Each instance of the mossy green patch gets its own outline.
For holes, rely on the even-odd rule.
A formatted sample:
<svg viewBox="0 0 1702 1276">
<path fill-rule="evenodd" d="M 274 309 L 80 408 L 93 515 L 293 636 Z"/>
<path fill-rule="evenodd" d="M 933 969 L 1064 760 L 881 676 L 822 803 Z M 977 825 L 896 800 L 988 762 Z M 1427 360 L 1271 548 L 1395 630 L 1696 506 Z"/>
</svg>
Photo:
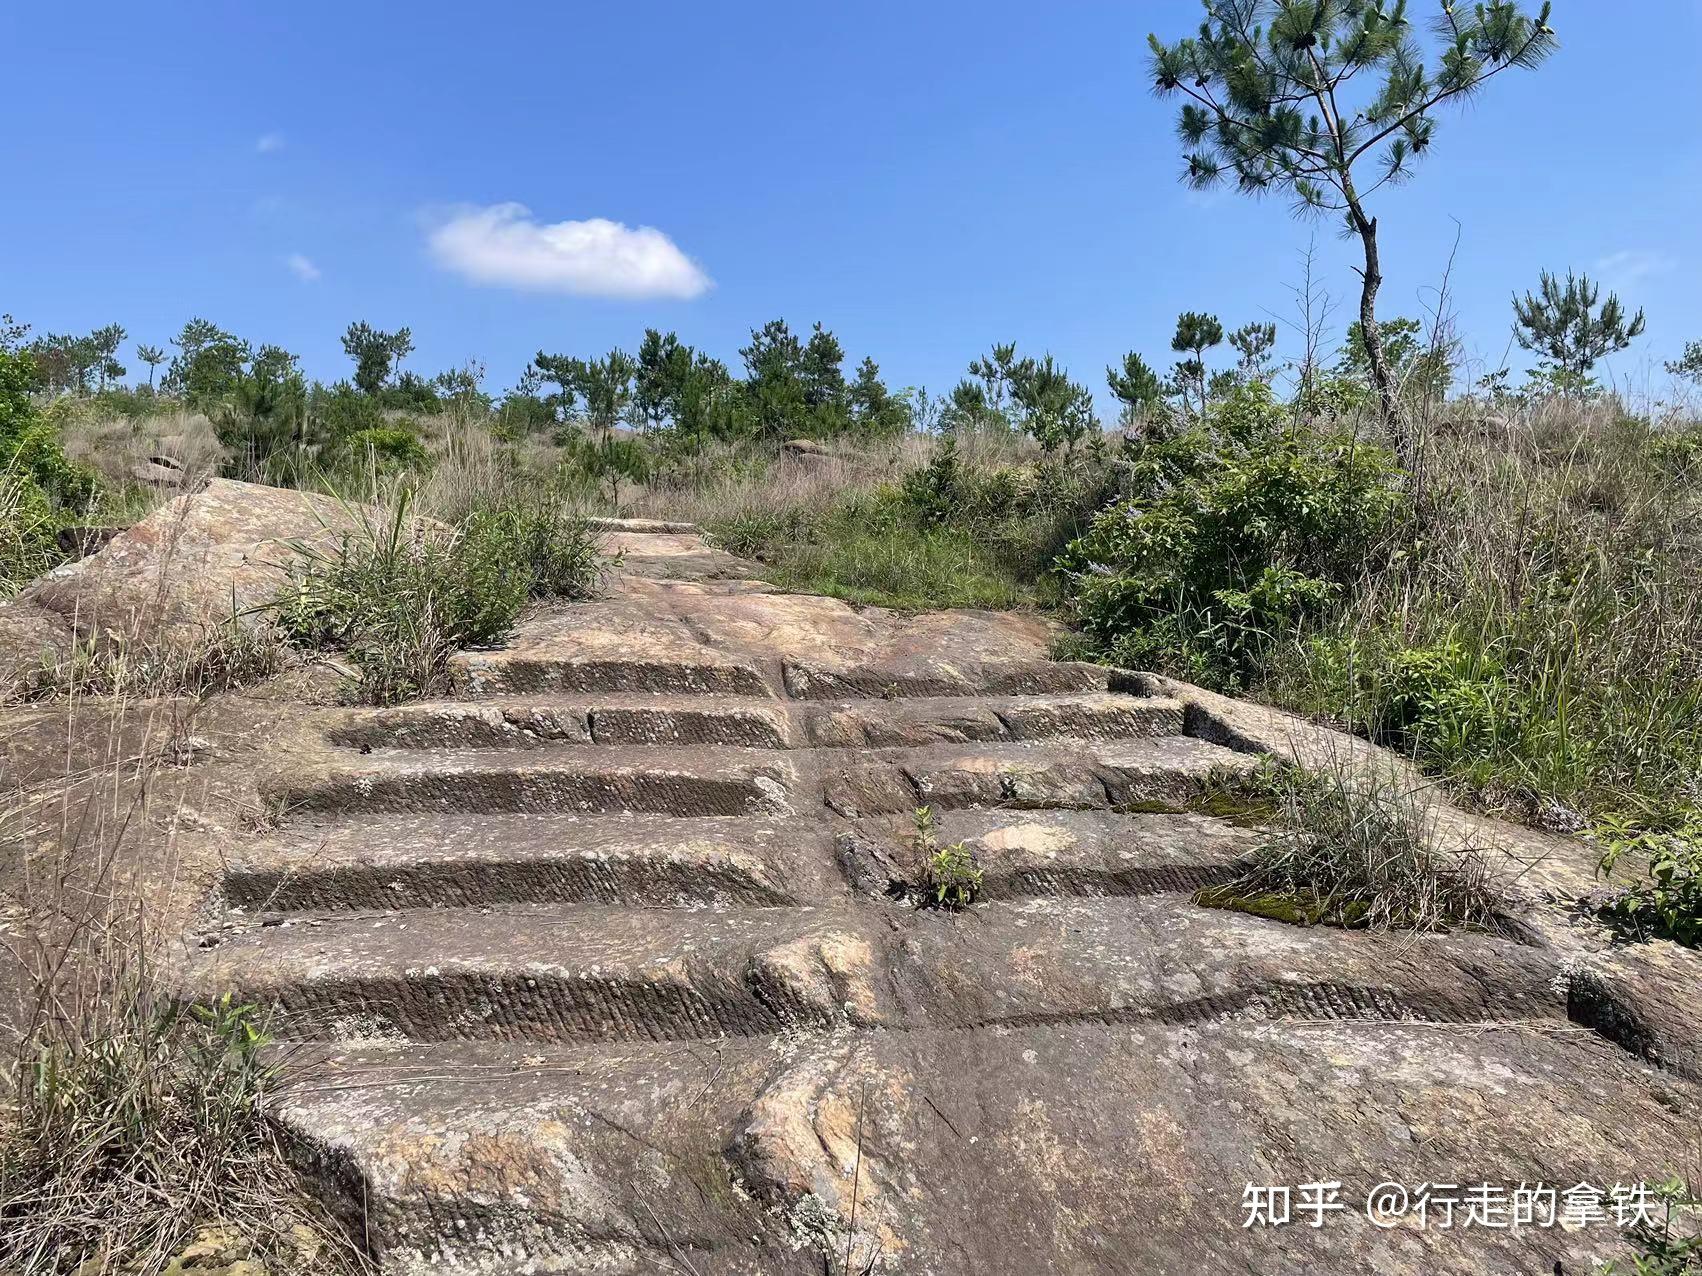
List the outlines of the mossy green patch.
<svg viewBox="0 0 1702 1276">
<path fill-rule="evenodd" d="M 1281 892 L 1243 893 L 1233 884 L 1203 888 L 1194 895 L 1195 902 L 1204 907 L 1240 912 L 1289 924 L 1307 927 L 1321 925 L 1350 929 L 1364 929 L 1368 923 L 1369 909 L 1363 903 L 1322 900 Z"/>
</svg>

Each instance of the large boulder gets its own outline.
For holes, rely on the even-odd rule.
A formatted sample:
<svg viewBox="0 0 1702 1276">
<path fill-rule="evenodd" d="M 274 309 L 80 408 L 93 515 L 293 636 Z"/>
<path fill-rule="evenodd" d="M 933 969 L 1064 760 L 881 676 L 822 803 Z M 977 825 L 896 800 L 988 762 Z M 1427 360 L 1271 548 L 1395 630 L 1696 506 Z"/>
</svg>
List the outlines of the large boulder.
<svg viewBox="0 0 1702 1276">
<path fill-rule="evenodd" d="M 356 510 L 328 496 L 215 478 L 198 491 L 177 497 L 107 542 L 98 552 L 58 568 L 0 606 L 0 683 L 26 673 L 68 650 L 74 640 L 164 644 L 191 642 L 210 627 L 232 622 L 248 628 L 262 622 L 261 609 L 275 593 L 304 547 L 333 548 L 358 520 Z"/>
</svg>

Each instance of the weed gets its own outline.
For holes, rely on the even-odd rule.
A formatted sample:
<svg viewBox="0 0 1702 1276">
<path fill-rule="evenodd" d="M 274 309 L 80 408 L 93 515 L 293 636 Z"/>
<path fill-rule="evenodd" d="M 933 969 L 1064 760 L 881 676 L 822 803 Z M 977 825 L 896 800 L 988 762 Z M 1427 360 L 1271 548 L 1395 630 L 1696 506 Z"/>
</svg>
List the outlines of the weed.
<svg viewBox="0 0 1702 1276">
<path fill-rule="evenodd" d="M 1464 926 L 1492 929 L 1504 908 L 1499 888 L 1478 848 L 1445 849 L 1438 844 L 1434 812 L 1423 796 L 1387 774 L 1355 774 L 1344 763 L 1322 773 L 1270 769 L 1254 782 L 1263 786 L 1274 814 L 1274 834 L 1255 850 L 1250 867 L 1233 882 L 1201 891 L 1197 901 L 1208 906 L 1229 907 L 1295 922 L 1432 931 Z"/>
<path fill-rule="evenodd" d="M 284 1157 L 260 1114 L 259 1100 L 275 1074 L 260 1059 L 268 1040 L 252 1006 L 232 1003 L 228 996 L 212 1006 L 187 1006 L 164 1000 L 142 980 L 113 989 L 116 999 L 105 1016 L 36 1033 L 16 1073 L 16 1115 L 0 1149 L 0 1266 L 31 1272 L 158 1271 L 209 1225 L 231 1226 L 284 1268 L 302 1262 L 302 1239 L 328 1228 L 304 1203 L 280 1207 L 278 1185 L 290 1181 Z"/>
<path fill-rule="evenodd" d="M 182 814 L 187 793 L 166 749 L 152 747 L 162 730 L 175 740 L 178 724 L 160 705 L 128 706 L 120 699 L 98 718 L 115 724 L 91 766 L 67 766 L 63 786 L 18 788 L 0 809 L 0 841 L 8 850 L 0 877 L 7 917 L 0 948 L 9 976 L 0 1015 L 8 1046 L 0 1070 L 6 1104 L 0 1114 L 0 1271 L 42 1276 L 164 1276 L 210 1250 L 231 1254 L 232 1269 L 338 1274 L 364 1272 L 369 1266 L 328 1211 L 300 1186 L 264 1108 L 267 1094 L 281 1082 L 256 1008 L 227 997 L 206 1005 L 186 1004 L 163 976 L 154 918 L 181 865 L 173 846 L 156 841 L 160 824 L 175 825 L 171 794 Z M 67 713 L 67 757 L 80 717 Z"/>
<path fill-rule="evenodd" d="M 918 867 L 918 886 L 924 905 L 958 911 L 972 903 L 982 887 L 983 873 L 966 844 L 961 842 L 942 846 L 938 841 L 932 808 L 923 807 L 916 809 L 913 851 Z"/>
<path fill-rule="evenodd" d="M 1702 1276 L 1702 1233 L 1698 1233 L 1696 1221 L 1701 1204 L 1682 1178 L 1676 1176 L 1655 1186 L 1652 1192 L 1661 1209 L 1661 1218 L 1653 1224 L 1644 1223 L 1632 1230 L 1631 1238 L 1639 1252 L 1628 1268 L 1617 1261 L 1608 1261 L 1600 1268 L 1601 1276 Z"/>
<path fill-rule="evenodd" d="M 47 498 L 38 485 L 9 465 L 0 468 L 0 598 L 10 597 L 34 579 L 58 564 L 63 557 L 57 542 L 57 521 Z"/>
<path fill-rule="evenodd" d="M 160 695 L 202 696 L 263 680 L 283 667 L 286 649 L 277 631 L 268 624 L 244 625 L 235 618 L 205 628 L 192 638 L 179 640 L 127 641 L 109 636 L 99 641 L 78 641 L 65 657 L 43 664 L 38 671 L 24 679 L 19 691 L 23 699 L 41 699 L 82 695 L 145 697 Z"/>
</svg>

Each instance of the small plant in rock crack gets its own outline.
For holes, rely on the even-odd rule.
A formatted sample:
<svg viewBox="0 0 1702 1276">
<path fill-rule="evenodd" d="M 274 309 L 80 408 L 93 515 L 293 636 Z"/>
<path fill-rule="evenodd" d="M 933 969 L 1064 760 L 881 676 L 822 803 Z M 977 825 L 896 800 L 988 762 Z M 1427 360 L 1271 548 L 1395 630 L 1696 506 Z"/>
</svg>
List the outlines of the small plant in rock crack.
<svg viewBox="0 0 1702 1276">
<path fill-rule="evenodd" d="M 1272 787 L 1272 836 L 1255 851 L 1249 867 L 1233 882 L 1204 889 L 1195 898 L 1202 905 L 1233 909 L 1298 924 L 1439 931 L 1460 927 L 1494 929 L 1507 906 L 1482 850 L 1474 846 L 1446 847 L 1439 843 L 1435 809 L 1417 792 L 1391 775 L 1357 772 L 1344 763 L 1324 772 L 1278 769 L 1263 780 Z"/>
<path fill-rule="evenodd" d="M 915 832 L 913 844 L 919 869 L 919 895 L 924 906 L 958 910 L 971 904 L 982 887 L 983 873 L 967 845 L 962 842 L 941 846 L 938 839 L 931 807 L 920 807 L 915 812 Z"/>
</svg>

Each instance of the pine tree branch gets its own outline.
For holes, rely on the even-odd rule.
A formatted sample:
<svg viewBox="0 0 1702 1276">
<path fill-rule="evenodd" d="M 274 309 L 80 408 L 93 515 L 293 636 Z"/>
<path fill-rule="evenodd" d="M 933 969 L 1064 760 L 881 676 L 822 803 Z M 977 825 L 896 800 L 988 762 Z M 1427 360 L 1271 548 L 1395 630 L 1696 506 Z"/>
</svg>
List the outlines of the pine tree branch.
<svg viewBox="0 0 1702 1276">
<path fill-rule="evenodd" d="M 1219 121 L 1253 135 L 1256 142 L 1258 132 L 1256 125 L 1238 118 L 1217 103 L 1208 90 L 1204 95 L 1190 86 L 1178 84 L 1180 91 L 1212 112 Z M 1336 161 L 1326 154 L 1297 144 L 1280 143 L 1275 146 L 1261 146 L 1260 151 L 1248 159 L 1263 158 L 1285 148 L 1315 161 L 1317 175 L 1322 175 L 1333 167 Z M 1313 170 L 1308 170 L 1307 175 L 1313 175 Z"/>
<path fill-rule="evenodd" d="M 1521 65 L 1523 59 L 1536 44 L 1541 33 L 1534 31 L 1519 51 L 1478 77 L 1469 84 L 1460 85 L 1439 91 L 1418 107 L 1404 114 L 1391 125 L 1370 137 L 1347 158 L 1346 163 L 1350 165 L 1396 132 L 1403 130 L 1414 120 L 1421 117 L 1436 106 L 1455 97 L 1473 92 L 1484 83 L 1511 67 Z"/>
</svg>

